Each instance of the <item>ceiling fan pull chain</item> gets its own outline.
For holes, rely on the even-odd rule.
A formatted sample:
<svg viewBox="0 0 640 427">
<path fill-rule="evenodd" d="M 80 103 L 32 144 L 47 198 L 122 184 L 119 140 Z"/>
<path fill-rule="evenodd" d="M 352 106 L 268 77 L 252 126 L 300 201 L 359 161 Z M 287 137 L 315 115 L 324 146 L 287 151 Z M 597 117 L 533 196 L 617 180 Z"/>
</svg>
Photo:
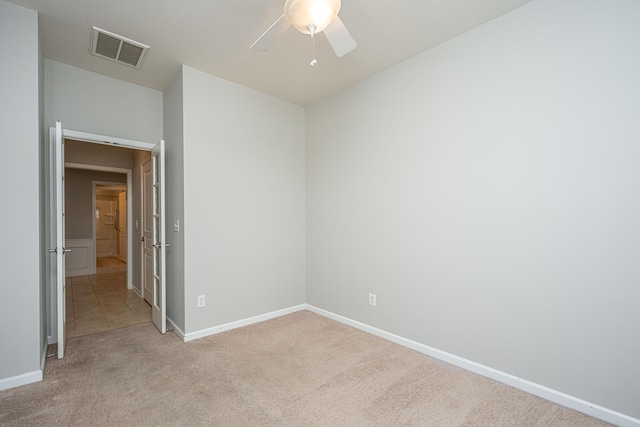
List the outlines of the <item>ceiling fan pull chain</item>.
<svg viewBox="0 0 640 427">
<path fill-rule="evenodd" d="M 317 63 L 316 54 L 316 46 L 315 39 L 314 35 L 315 35 L 316 26 L 312 24 L 311 23 L 308 27 L 309 33 L 310 31 L 312 46 L 312 59 L 309 65 L 313 68 Z"/>
<path fill-rule="evenodd" d="M 315 39 L 316 38 L 312 37 L 312 59 L 310 63 L 310 66 L 313 67 L 317 64 L 316 53 Z"/>
</svg>

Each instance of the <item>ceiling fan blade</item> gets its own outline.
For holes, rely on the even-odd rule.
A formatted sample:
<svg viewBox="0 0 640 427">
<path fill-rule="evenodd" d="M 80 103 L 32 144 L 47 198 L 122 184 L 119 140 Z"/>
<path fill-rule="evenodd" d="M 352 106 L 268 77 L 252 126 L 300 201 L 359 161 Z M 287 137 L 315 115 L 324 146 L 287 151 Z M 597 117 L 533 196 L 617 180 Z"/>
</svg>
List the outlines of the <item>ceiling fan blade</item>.
<svg viewBox="0 0 640 427">
<path fill-rule="evenodd" d="M 337 16 L 324 31 L 326 37 L 338 57 L 341 57 L 356 48 L 357 44 L 339 17 Z"/>
<path fill-rule="evenodd" d="M 251 49 L 262 52 L 267 52 L 275 43 L 284 32 L 290 27 L 290 23 L 284 14 L 270 26 L 250 47 Z"/>
</svg>

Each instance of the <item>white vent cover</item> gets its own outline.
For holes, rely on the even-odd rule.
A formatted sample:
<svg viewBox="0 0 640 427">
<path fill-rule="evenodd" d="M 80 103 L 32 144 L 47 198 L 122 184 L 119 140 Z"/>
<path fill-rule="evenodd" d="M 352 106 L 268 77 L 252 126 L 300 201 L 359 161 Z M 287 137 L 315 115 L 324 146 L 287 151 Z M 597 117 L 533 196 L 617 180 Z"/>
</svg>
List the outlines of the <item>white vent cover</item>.
<svg viewBox="0 0 640 427">
<path fill-rule="evenodd" d="M 91 53 L 98 56 L 136 68 L 140 68 L 149 47 L 145 45 L 93 26 L 93 31 L 91 49 Z"/>
</svg>

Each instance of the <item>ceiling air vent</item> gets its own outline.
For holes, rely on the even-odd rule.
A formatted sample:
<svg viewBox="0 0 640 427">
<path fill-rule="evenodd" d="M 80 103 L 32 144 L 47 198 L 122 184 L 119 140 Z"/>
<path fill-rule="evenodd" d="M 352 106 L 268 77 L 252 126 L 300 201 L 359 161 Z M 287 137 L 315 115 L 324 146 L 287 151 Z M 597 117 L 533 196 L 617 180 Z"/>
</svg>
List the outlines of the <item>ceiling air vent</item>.
<svg viewBox="0 0 640 427">
<path fill-rule="evenodd" d="M 93 32 L 91 50 L 92 54 L 130 66 L 140 68 L 143 60 L 150 46 L 148 46 L 109 32 L 93 26 Z"/>
</svg>

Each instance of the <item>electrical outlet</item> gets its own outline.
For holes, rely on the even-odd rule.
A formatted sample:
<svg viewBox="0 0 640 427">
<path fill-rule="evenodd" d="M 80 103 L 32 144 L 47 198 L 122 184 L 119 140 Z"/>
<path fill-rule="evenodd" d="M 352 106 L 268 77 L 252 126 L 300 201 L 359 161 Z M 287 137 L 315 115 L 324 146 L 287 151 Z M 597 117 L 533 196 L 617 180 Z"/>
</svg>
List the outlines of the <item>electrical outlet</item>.
<svg viewBox="0 0 640 427">
<path fill-rule="evenodd" d="M 370 293 L 369 294 L 369 305 L 374 306 L 376 306 L 377 301 L 376 300 L 376 294 Z"/>
<path fill-rule="evenodd" d="M 199 295 L 197 298 L 197 306 L 198 308 L 202 308 L 205 307 L 205 295 Z"/>
<path fill-rule="evenodd" d="M 175 219 L 174 224 L 174 232 L 179 232 L 180 230 L 180 221 L 179 219 Z"/>
</svg>

